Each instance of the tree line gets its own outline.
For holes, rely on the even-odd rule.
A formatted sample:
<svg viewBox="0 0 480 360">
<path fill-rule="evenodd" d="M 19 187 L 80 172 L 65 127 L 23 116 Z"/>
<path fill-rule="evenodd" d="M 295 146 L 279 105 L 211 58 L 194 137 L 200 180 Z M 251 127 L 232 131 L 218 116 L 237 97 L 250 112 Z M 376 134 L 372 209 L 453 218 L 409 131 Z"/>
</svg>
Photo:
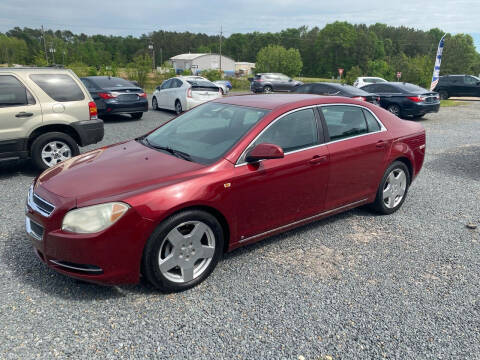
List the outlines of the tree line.
<svg viewBox="0 0 480 360">
<path fill-rule="evenodd" d="M 338 76 L 338 69 L 343 68 L 348 81 L 359 75 L 380 76 L 393 81 L 397 72 L 402 72 L 402 81 L 414 82 L 427 87 L 430 80 L 438 43 L 444 32 L 437 28 L 426 31 L 405 27 L 395 27 L 378 23 L 370 26 L 345 22 L 334 22 L 322 28 L 317 27 L 309 28 L 305 26 L 283 30 L 275 33 L 267 32 L 235 33 L 222 39 L 222 53 L 238 61 L 257 62 L 257 55 L 268 62 L 268 55 L 264 48 L 274 49 L 276 45 L 299 53 L 302 65 L 293 75 L 329 78 Z M 70 31 L 58 31 L 15 27 L 4 34 L 0 33 L 0 63 L 42 65 L 49 63 L 66 64 L 82 64 L 99 68 L 103 66 L 123 67 L 133 63 L 138 56 L 154 55 L 148 45 L 153 45 L 156 67 L 171 57 L 185 52 L 219 52 L 219 36 L 186 32 L 156 31 L 137 37 L 75 34 Z M 480 74 L 480 55 L 476 50 L 471 36 L 466 34 L 446 35 L 441 74 L 463 73 Z"/>
</svg>

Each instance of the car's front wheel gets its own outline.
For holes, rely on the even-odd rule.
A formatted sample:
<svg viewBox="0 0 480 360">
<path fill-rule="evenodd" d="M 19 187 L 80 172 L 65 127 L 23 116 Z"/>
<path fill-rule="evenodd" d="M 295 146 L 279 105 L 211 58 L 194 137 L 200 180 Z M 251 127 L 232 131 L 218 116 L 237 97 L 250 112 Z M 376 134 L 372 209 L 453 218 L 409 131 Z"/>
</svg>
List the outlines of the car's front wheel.
<svg viewBox="0 0 480 360">
<path fill-rule="evenodd" d="M 378 188 L 375 201 L 372 205 L 373 205 L 374 210 L 381 214 L 390 214 L 398 210 L 402 205 L 406 198 L 410 182 L 410 173 L 408 168 L 402 161 L 394 161 L 387 169 Z"/>
<path fill-rule="evenodd" d="M 38 169 L 45 170 L 56 165 L 61 162 L 69 159 L 79 154 L 80 153 L 79 148 L 75 140 L 70 136 L 61 132 L 51 132 L 38 136 L 33 142 L 31 146 L 31 158 Z"/>
<path fill-rule="evenodd" d="M 165 292 L 182 291 L 197 285 L 208 277 L 215 267 L 223 251 L 224 240 L 222 227 L 214 216 L 206 212 L 198 210 L 188 210 L 172 216 L 160 224 L 150 237 L 145 247 L 142 262 L 142 272 L 150 283 Z"/>
<path fill-rule="evenodd" d="M 158 102 L 156 97 L 153 97 L 152 102 L 152 107 L 154 111 L 155 109 L 155 111 L 159 109 L 158 106 Z"/>
</svg>

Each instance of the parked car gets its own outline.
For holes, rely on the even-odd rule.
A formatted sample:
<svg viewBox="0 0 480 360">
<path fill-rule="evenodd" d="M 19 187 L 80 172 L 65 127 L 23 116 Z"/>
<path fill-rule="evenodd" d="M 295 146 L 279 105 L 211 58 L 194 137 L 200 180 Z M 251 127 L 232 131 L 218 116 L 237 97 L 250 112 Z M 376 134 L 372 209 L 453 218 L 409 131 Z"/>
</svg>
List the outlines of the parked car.
<svg viewBox="0 0 480 360">
<path fill-rule="evenodd" d="M 232 88 L 232 86 L 230 82 L 225 80 L 218 80 L 213 82 L 216 85 L 221 89 L 223 95 L 225 95 L 229 93 L 229 92 Z"/>
<path fill-rule="evenodd" d="M 447 99 L 450 97 L 457 96 L 480 97 L 480 78 L 472 75 L 446 75 L 440 77 L 438 82 L 434 90 L 439 93 L 441 99 Z"/>
<path fill-rule="evenodd" d="M 152 101 L 152 107 L 154 110 L 163 109 L 173 110 L 178 114 L 190 109 L 205 102 L 222 97 L 221 89 L 216 85 L 204 78 L 197 76 L 178 76 L 164 81 L 161 86 L 157 86 L 153 94 Z"/>
<path fill-rule="evenodd" d="M 358 77 L 353 84 L 354 87 L 360 88 L 366 85 L 371 84 L 379 83 L 383 82 L 387 82 L 385 79 L 377 77 Z"/>
<path fill-rule="evenodd" d="M 119 114 L 129 114 L 134 119 L 139 119 L 143 116 L 143 112 L 148 112 L 148 102 L 147 95 L 144 90 L 136 86 L 130 81 L 118 77 L 102 76 L 90 76 L 81 78 L 91 95 L 97 105 L 99 117 L 104 118 L 104 117 Z"/>
<path fill-rule="evenodd" d="M 408 83 L 392 82 L 387 82 L 368 85 L 362 87 L 362 90 L 378 94 L 380 98 L 380 106 L 381 106 L 399 117 L 421 117 L 427 113 L 438 112 L 440 107 L 440 102 L 438 93 L 429 91 L 416 85 Z"/>
<path fill-rule="evenodd" d="M 317 83 L 312 83 L 304 84 L 295 88 L 291 93 L 301 93 L 322 95 L 331 96 L 341 96 L 369 102 L 378 106 L 380 98 L 375 94 L 369 93 L 363 90 L 349 85 L 337 83 L 331 83 L 319 82 Z"/>
<path fill-rule="evenodd" d="M 88 281 L 111 284 L 137 283 L 141 274 L 155 286 L 165 291 L 179 291 L 197 285 L 211 273 L 223 253 L 272 235 L 361 205 L 370 204 L 378 212 L 389 215 L 402 207 L 409 187 L 422 167 L 425 151 L 425 132 L 421 124 L 403 121 L 378 106 L 343 97 L 324 97 L 302 94 L 278 94 L 224 97 L 199 106 L 175 118 L 148 134 L 133 140 L 95 150 L 60 164 L 35 179 L 28 193 L 26 226 L 36 252 L 46 265 L 63 274 Z"/>
<path fill-rule="evenodd" d="M 0 68 L 0 162 L 5 161 L 31 158 L 36 167 L 43 170 L 79 154 L 79 146 L 85 146 L 99 142 L 103 139 L 104 131 L 103 122 L 97 118 L 97 108 L 90 95 L 80 80 L 72 71 L 58 68 Z"/>
<path fill-rule="evenodd" d="M 303 84 L 301 81 L 294 80 L 286 75 L 278 73 L 263 73 L 259 74 L 256 74 L 254 78 L 249 78 L 251 83 L 250 90 L 255 93 L 259 92 L 270 93 L 274 91 L 290 91 L 294 89 L 294 88 Z"/>
</svg>

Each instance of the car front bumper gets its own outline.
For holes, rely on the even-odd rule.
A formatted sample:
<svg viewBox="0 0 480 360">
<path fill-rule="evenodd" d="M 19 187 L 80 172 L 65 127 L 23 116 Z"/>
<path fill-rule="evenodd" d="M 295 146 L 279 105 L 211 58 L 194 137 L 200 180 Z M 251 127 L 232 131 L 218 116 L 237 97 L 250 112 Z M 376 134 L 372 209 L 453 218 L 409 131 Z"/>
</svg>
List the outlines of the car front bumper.
<svg viewBox="0 0 480 360">
<path fill-rule="evenodd" d="M 75 234 L 61 230 L 61 224 L 67 211 L 75 206 L 75 201 L 57 197 L 55 199 L 55 209 L 50 215 L 42 214 L 33 202 L 32 191 L 27 199 L 26 212 L 26 230 L 36 254 L 47 266 L 62 274 L 79 279 L 100 284 L 122 284 L 137 283 L 140 275 L 140 265 L 144 245 L 152 228 L 152 223 L 142 217 L 132 208 L 115 224 L 103 231 L 93 234 Z M 40 198 L 46 201 L 47 194 L 43 191 Z M 54 198 L 50 195 L 49 202 Z"/>
</svg>

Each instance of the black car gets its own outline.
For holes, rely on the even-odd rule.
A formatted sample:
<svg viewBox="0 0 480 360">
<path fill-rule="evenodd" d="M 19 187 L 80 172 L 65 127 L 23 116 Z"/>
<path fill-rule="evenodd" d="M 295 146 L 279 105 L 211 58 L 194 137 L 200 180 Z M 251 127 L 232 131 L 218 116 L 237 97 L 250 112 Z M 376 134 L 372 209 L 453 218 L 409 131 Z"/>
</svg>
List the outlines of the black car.
<svg viewBox="0 0 480 360">
<path fill-rule="evenodd" d="M 80 78 L 85 85 L 90 93 L 97 106 L 99 117 L 105 117 L 109 115 L 120 114 L 130 114 L 133 119 L 140 119 L 144 112 L 148 111 L 148 102 L 147 95 L 141 87 L 136 86 L 131 82 L 121 78 L 106 76 L 92 76 Z"/>
<path fill-rule="evenodd" d="M 410 117 L 416 118 L 432 112 L 438 112 L 440 107 L 440 102 L 438 93 L 429 91 L 419 86 L 410 83 L 390 82 L 370 84 L 360 88 L 368 92 L 375 93 L 380 97 L 380 106 L 395 114 L 396 116 L 405 118 Z"/>
<path fill-rule="evenodd" d="M 457 96 L 480 97 L 480 78 L 470 75 L 446 75 L 440 77 L 438 82 L 434 90 L 439 93 L 441 99 L 447 99 L 450 97 Z"/>
<path fill-rule="evenodd" d="M 338 83 L 333 83 L 319 82 L 317 83 L 310 83 L 299 86 L 291 91 L 294 93 L 302 93 L 323 95 L 334 96 L 341 96 L 369 102 L 378 105 L 379 99 L 378 95 L 370 93 L 352 86 Z"/>
<path fill-rule="evenodd" d="M 270 93 L 274 91 L 290 91 L 304 83 L 294 80 L 286 75 L 278 73 L 262 73 L 260 74 L 256 74 L 254 78 L 248 78 L 251 82 L 250 90 L 255 93 L 259 92 Z"/>
</svg>

